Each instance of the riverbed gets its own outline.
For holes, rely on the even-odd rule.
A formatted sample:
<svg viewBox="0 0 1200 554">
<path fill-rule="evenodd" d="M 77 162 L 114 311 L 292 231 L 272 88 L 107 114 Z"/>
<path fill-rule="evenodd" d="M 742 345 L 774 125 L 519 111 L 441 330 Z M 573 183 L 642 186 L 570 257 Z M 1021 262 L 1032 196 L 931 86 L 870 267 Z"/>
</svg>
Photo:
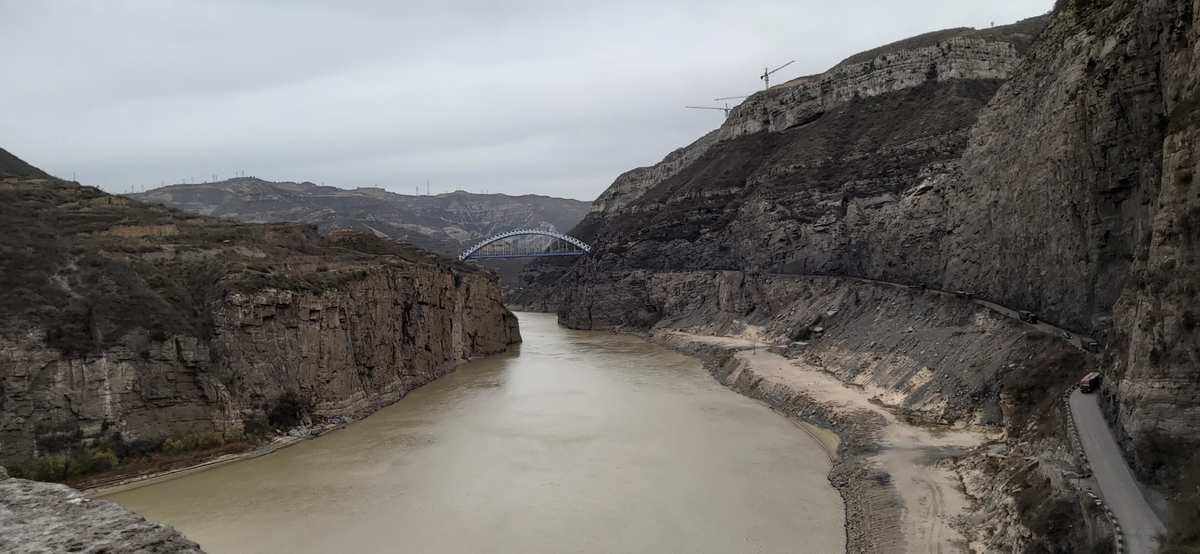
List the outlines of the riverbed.
<svg viewBox="0 0 1200 554">
<path fill-rule="evenodd" d="M 831 463 L 820 444 L 787 418 L 716 383 L 694 359 L 629 335 L 567 330 L 556 325 L 554 315 L 519 313 L 524 344 L 508 354 L 472 362 L 360 422 L 269 455 L 106 496 L 150 518 L 172 524 L 210 552 L 721 552 L 839 552 L 845 549 L 841 498 L 826 480 Z"/>
</svg>

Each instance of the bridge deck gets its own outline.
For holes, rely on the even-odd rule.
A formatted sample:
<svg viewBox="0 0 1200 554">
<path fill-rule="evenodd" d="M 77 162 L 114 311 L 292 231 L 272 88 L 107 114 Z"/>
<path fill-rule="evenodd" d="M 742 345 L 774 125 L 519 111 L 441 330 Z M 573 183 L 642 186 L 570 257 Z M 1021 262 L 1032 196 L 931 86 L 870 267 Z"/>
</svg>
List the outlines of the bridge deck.
<svg viewBox="0 0 1200 554">
<path fill-rule="evenodd" d="M 544 257 L 575 256 L 582 256 L 587 254 L 587 252 L 579 251 L 573 252 L 551 252 L 529 253 L 497 254 L 492 254 L 476 253 L 466 259 L 504 259 L 521 258 Z"/>
</svg>

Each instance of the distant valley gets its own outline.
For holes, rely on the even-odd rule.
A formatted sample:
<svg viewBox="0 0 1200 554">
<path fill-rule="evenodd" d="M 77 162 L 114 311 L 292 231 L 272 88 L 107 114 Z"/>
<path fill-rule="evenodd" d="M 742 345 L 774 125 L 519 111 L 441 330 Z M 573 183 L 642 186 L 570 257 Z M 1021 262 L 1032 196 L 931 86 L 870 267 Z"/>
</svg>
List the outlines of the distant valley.
<svg viewBox="0 0 1200 554">
<path fill-rule="evenodd" d="M 338 228 L 365 231 L 383 238 L 405 241 L 422 248 L 452 256 L 480 239 L 511 229 L 533 227 L 569 230 L 582 220 L 590 208 L 590 202 L 537 195 L 476 194 L 462 191 L 433 195 L 404 195 L 373 187 L 347 189 L 308 182 L 274 182 L 252 177 L 242 177 L 217 182 L 176 184 L 128 196 L 137 200 L 169 206 L 197 214 L 231 218 L 250 223 L 292 222 L 315 224 L 323 234 Z M 514 277 L 525 261 L 488 262 L 507 281 Z"/>
</svg>

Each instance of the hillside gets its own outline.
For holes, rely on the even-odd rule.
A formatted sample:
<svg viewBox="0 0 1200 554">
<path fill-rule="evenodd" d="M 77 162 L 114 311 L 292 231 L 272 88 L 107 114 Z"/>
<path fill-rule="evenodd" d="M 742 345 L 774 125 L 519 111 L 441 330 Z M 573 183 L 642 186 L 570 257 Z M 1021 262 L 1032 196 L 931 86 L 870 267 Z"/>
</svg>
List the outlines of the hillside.
<svg viewBox="0 0 1200 554">
<path fill-rule="evenodd" d="M 49 177 L 46 173 L 18 158 L 0 147 L 0 178 L 45 178 Z"/>
<path fill-rule="evenodd" d="M 1062 1 L 1052 16 L 973 33 L 955 30 L 925 35 L 852 57 L 821 74 L 793 80 L 747 98 L 721 127 L 651 166 L 620 175 L 572 233 L 595 246 L 592 257 L 531 265 L 517 302 L 558 311 L 561 323 L 580 328 L 674 329 L 735 334 L 758 328 L 767 337 L 801 345 L 788 352 L 851 383 L 876 389 L 882 402 L 912 415 L 959 426 L 981 422 L 1006 435 L 1005 456 L 1035 456 L 1035 469 L 1004 461 L 962 462 L 990 469 L 998 480 L 1038 474 L 1027 490 L 993 491 L 974 539 L 1000 550 L 1080 548 L 1105 542 L 1052 524 L 1090 517 L 1075 509 L 1082 485 L 1066 477 L 1075 463 L 1059 426 L 1055 398 L 1088 366 L 1107 374 L 1102 398 L 1129 458 L 1145 480 L 1179 499 L 1187 495 L 1176 486 L 1200 440 L 1200 332 L 1197 327 L 1200 203 L 1193 176 L 1200 167 L 1196 9 L 1192 2 Z M 982 302 L 1032 313 L 1070 333 L 1054 337 L 983 306 Z M 1098 341 L 1095 354 L 1077 350 L 1080 335 Z M 1175 517 L 1177 534 L 1193 525 Z"/>
<path fill-rule="evenodd" d="M 468 358 L 501 352 L 520 338 L 515 319 L 501 303 L 501 292 L 494 275 L 408 245 L 346 230 L 320 235 L 314 225 L 245 223 L 191 214 L 104 193 L 98 189 L 49 177 L 0 150 L 6 166 L 20 168 L 20 174 L 0 177 L 0 370 L 0 462 L 19 476 L 74 482 L 91 474 L 118 471 L 126 464 L 172 463 L 242 448 L 293 426 L 361 416 L 436 378 Z"/>
<path fill-rule="evenodd" d="M 138 200 L 170 206 L 192 213 L 230 218 L 252 223 L 291 222 L 315 224 L 322 233 L 335 229 L 350 229 L 408 242 L 422 248 L 453 256 L 482 239 L 497 233 L 519 228 L 542 227 L 564 230 L 574 227 L 587 214 L 590 204 L 582 201 L 535 195 L 474 194 L 460 191 L 429 196 L 396 194 L 379 188 L 344 189 L 310 183 L 274 182 L 253 178 L 238 178 L 219 182 L 172 185 L 129 196 Z M 523 261 L 489 263 L 489 267 L 498 268 L 503 276 L 515 277 Z"/>
</svg>

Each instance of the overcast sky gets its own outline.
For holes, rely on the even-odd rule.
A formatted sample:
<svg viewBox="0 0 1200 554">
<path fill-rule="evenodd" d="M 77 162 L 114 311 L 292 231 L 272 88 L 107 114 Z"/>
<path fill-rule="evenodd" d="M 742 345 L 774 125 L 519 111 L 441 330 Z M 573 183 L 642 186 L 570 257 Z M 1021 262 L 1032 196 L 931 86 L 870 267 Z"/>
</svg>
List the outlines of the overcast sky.
<svg viewBox="0 0 1200 554">
<path fill-rule="evenodd" d="M 797 60 L 778 80 L 822 71 L 855 52 L 934 29 L 1007 23 L 1049 11 L 1053 0 L 847 0 L 717 1 L 701 0 L 564 2 L 406 1 L 177 2 L 168 0 L 83 2 L 0 0 L 0 114 L 0 147 L 56 175 L 120 192 L 183 181 L 230 177 L 239 171 L 273 180 L 308 180 L 346 187 L 376 185 L 406 194 L 429 179 L 434 193 L 454 188 L 515 194 L 538 193 L 592 200 L 622 171 L 651 163 L 721 124 L 722 112 L 683 109 L 688 104 L 715 105 L 711 98 L 751 93 L 759 87 L 762 65 Z"/>
</svg>

